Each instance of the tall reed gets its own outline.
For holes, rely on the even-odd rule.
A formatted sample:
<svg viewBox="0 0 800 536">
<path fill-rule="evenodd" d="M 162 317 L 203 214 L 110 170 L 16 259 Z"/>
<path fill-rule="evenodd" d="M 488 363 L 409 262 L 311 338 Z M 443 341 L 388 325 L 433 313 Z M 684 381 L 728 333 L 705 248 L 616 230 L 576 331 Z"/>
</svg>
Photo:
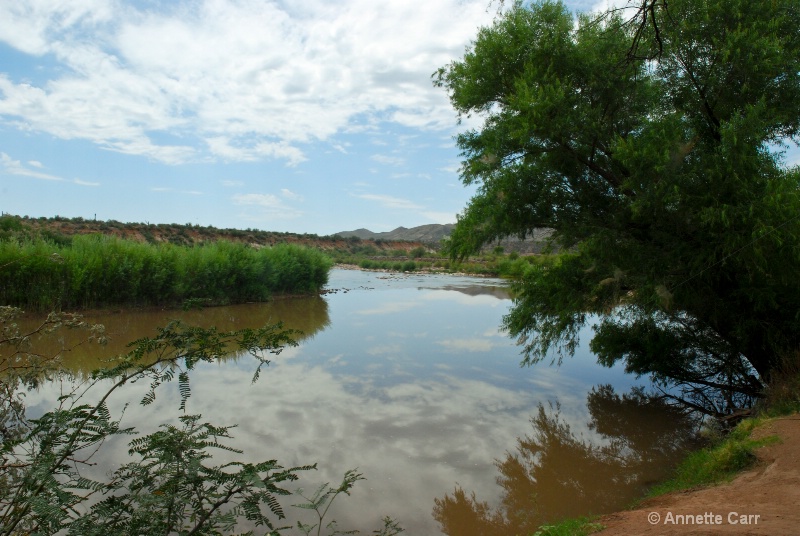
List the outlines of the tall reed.
<svg viewBox="0 0 800 536">
<path fill-rule="evenodd" d="M 196 299 L 216 304 L 262 301 L 275 293 L 314 293 L 326 283 L 333 262 L 319 251 L 289 244 L 257 249 L 244 244 L 222 241 L 192 247 L 169 244 L 148 244 L 101 235 L 75 236 L 69 244 L 59 244 L 44 239 L 24 240 L 12 238 L 0 241 L 0 304 L 13 305 L 32 310 L 92 308 L 113 305 L 173 305 Z"/>
</svg>

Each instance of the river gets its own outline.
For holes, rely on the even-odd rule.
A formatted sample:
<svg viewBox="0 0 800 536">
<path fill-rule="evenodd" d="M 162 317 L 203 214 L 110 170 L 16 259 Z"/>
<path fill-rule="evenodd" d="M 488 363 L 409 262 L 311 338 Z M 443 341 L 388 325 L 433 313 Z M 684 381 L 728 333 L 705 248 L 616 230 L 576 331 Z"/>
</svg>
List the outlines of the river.
<svg viewBox="0 0 800 536">
<path fill-rule="evenodd" d="M 286 467 L 318 462 L 318 470 L 304 474 L 299 484 L 312 491 L 323 482 L 337 484 L 346 470 L 356 468 L 368 479 L 357 483 L 351 496 L 338 497 L 325 522 L 335 519 L 340 527 L 371 534 L 389 514 L 412 535 L 513 533 L 541 520 L 578 513 L 600 512 L 625 505 L 663 475 L 684 449 L 691 426 L 672 411 L 630 393 L 632 388 L 649 384 L 624 373 L 621 368 L 601 368 L 586 347 L 592 331 L 587 327 L 576 355 L 557 367 L 545 363 L 521 369 L 520 348 L 499 327 L 512 302 L 502 280 L 446 275 L 394 274 L 334 269 L 323 297 L 279 299 L 269 303 L 211 308 L 201 311 L 135 311 L 104 314 L 94 320 L 105 323 L 113 340 L 108 348 L 90 350 L 82 347 L 70 353 L 69 362 L 78 376 L 94 367 L 101 355 L 122 352 L 123 343 L 149 334 L 172 318 L 228 329 L 283 320 L 287 327 L 305 331 L 298 347 L 286 349 L 251 383 L 255 362 L 243 356 L 197 367 L 191 378 L 192 393 L 186 411 L 218 425 L 236 424 L 232 446 L 244 450 L 246 460 L 276 459 Z M 164 422 L 177 423 L 179 399 L 177 385 L 162 386 L 154 405 L 137 405 L 148 386 L 133 384 L 112 402 L 112 411 L 119 412 L 128 401 L 123 423 L 148 433 Z M 54 398 L 70 386 L 56 381 L 27 394 L 28 412 L 34 416 L 52 406 Z M 127 438 L 116 438 L 105 444 L 95 470 L 100 474 L 125 461 Z M 224 461 L 238 458 L 225 451 L 214 457 Z M 307 512 L 288 509 L 293 516 Z"/>
</svg>

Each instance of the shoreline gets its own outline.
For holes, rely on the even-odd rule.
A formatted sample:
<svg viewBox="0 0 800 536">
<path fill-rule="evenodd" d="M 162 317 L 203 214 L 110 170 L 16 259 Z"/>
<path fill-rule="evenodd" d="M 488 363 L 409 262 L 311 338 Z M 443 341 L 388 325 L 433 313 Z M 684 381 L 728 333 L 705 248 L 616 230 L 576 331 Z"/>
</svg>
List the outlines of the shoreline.
<svg viewBox="0 0 800 536">
<path fill-rule="evenodd" d="M 412 271 L 402 271 L 380 268 L 364 268 L 355 264 L 337 264 L 332 267 L 347 270 L 382 273 L 402 274 L 441 275 L 448 275 L 464 277 L 471 277 L 491 279 L 506 279 L 498 275 L 492 275 L 476 273 L 462 272 L 453 272 L 445 270 L 435 270 L 428 268 Z"/>
<path fill-rule="evenodd" d="M 678 491 L 646 499 L 633 509 L 604 515 L 594 520 L 605 528 L 593 533 L 604 536 L 627 535 L 666 535 L 747 534 L 783 535 L 796 534 L 800 521 L 800 512 L 796 507 L 800 494 L 800 426 L 800 414 L 772 418 L 756 425 L 751 434 L 752 439 L 764 440 L 765 444 L 754 449 L 755 463 L 739 472 L 730 481 Z"/>
</svg>

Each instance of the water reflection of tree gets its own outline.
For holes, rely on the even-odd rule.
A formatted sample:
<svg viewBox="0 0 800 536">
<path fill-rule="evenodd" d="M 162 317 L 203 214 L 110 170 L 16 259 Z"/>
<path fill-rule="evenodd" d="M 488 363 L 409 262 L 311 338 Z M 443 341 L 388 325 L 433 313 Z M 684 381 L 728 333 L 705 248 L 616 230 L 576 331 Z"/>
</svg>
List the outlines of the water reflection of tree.
<svg viewBox="0 0 800 536">
<path fill-rule="evenodd" d="M 258 329 L 281 321 L 284 329 L 293 330 L 292 338 L 300 343 L 313 337 L 331 325 L 327 301 L 319 296 L 302 297 L 276 299 L 270 302 L 211 307 L 189 310 L 133 309 L 115 312 L 89 312 L 83 315 L 89 324 L 103 324 L 108 342 L 104 346 L 83 344 L 80 333 L 63 331 L 53 334 L 39 334 L 31 341 L 43 355 L 63 355 L 61 365 L 67 371 L 79 377 L 88 376 L 95 368 L 108 366 L 108 359 L 129 352 L 129 342 L 155 336 L 158 328 L 176 320 L 188 325 L 206 328 L 214 327 L 221 331 L 233 331 L 243 329 Z M 23 331 L 35 329 L 42 319 L 32 315 L 22 319 L 19 326 Z M 233 345 L 222 359 L 231 359 L 239 356 L 239 349 Z"/>
<path fill-rule="evenodd" d="M 640 388 L 620 396 L 609 386 L 600 386 L 589 392 L 587 404 L 591 417 L 588 427 L 599 435 L 599 441 L 592 442 L 575 434 L 561 415 L 560 405 L 540 406 L 537 414 L 531 420 L 533 435 L 518 438 L 515 452 L 496 462 L 500 474 L 496 481 L 504 488 L 500 504 L 496 509 L 459 487 L 435 502 L 433 513 L 443 533 L 452 536 L 484 536 L 533 533 L 541 524 L 565 518 L 612 511 L 621 508 L 644 493 L 648 485 L 664 477 L 680 455 L 695 441 L 695 422 L 690 416 L 661 400 L 649 397 Z"/>
</svg>

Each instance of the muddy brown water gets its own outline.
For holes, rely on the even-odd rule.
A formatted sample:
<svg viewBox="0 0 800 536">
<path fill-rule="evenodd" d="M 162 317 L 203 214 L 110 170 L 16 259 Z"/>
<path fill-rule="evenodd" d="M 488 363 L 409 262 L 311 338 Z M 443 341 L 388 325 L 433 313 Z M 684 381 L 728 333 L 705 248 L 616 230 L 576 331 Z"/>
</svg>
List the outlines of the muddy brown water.
<svg viewBox="0 0 800 536">
<path fill-rule="evenodd" d="M 156 328 L 172 320 L 224 329 L 260 326 L 282 320 L 286 327 L 303 331 L 298 345 L 275 356 L 256 383 L 250 382 L 257 363 L 248 356 L 233 356 L 218 363 L 200 365 L 193 373 L 187 411 L 217 425 L 236 425 L 230 445 L 245 451 L 243 456 L 221 451 L 214 456 L 221 461 L 278 459 L 285 467 L 317 463 L 318 470 L 304 474 L 298 485 L 311 492 L 322 482 L 338 483 L 345 470 L 357 468 L 368 480 L 357 483 L 350 497 L 339 497 L 325 520 L 368 534 L 381 525 L 380 518 L 391 515 L 412 535 L 462 535 L 531 533 L 539 523 L 567 516 L 609 512 L 624 506 L 665 475 L 691 442 L 692 424 L 674 412 L 641 396 L 635 389 L 648 385 L 616 368 L 601 368 L 587 349 L 591 331 L 587 326 L 579 352 L 560 367 L 541 365 L 521 369 L 519 348 L 499 327 L 512 302 L 502 280 L 482 278 L 334 270 L 324 296 L 275 300 L 269 303 L 210 308 L 200 311 L 134 311 L 87 314 L 88 319 L 105 324 L 111 340 L 106 347 L 80 346 L 67 353 L 66 364 L 80 378 L 109 356 L 125 352 L 128 341 L 156 334 Z M 115 395 L 111 411 L 120 413 L 128 402 L 122 423 L 148 433 L 164 423 L 177 423 L 179 400 L 177 385 L 162 386 L 153 405 L 138 405 L 148 386 L 133 383 Z M 28 411 L 33 417 L 51 407 L 58 396 L 75 385 L 62 378 L 27 394 Z M 125 461 L 128 438 L 115 438 L 106 443 L 93 470 L 98 477 Z M 307 513 L 289 506 L 302 501 L 298 497 L 285 502 L 290 524 L 314 521 Z M 68 338 L 50 344 L 71 345 Z"/>
</svg>

